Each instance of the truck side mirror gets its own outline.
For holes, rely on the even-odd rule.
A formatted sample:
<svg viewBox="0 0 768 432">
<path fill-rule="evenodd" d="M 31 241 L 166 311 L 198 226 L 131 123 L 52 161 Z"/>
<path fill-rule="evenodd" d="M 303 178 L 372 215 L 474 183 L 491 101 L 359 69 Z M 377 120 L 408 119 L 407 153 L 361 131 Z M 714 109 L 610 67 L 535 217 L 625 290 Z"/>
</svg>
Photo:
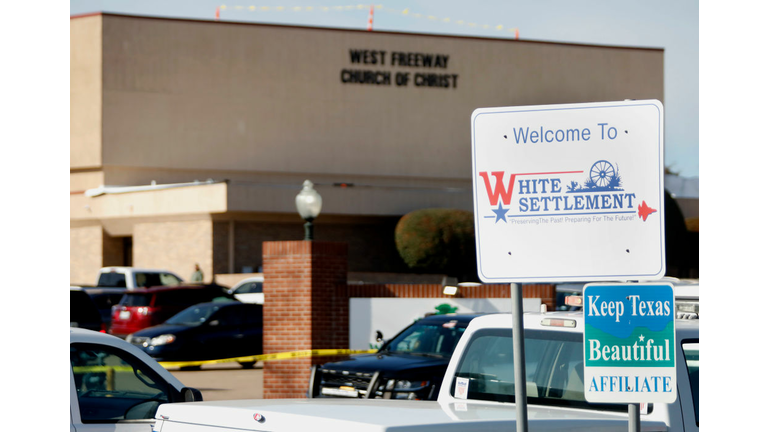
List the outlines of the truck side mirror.
<svg viewBox="0 0 768 432">
<path fill-rule="evenodd" d="M 383 335 L 381 331 L 377 330 L 376 333 L 376 341 L 378 342 L 382 342 L 383 340 Z"/>
<path fill-rule="evenodd" d="M 184 402 L 192 402 L 203 401 L 203 397 L 201 392 L 197 389 L 189 387 L 183 387 L 181 391 L 182 398 Z"/>
</svg>

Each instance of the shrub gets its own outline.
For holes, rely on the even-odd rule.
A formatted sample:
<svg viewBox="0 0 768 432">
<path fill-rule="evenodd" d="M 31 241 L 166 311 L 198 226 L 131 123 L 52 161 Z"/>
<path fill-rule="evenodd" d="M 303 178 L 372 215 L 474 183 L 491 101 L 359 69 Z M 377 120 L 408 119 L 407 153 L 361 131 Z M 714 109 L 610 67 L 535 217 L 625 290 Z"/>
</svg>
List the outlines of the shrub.
<svg viewBox="0 0 768 432">
<path fill-rule="evenodd" d="M 404 261 L 410 268 L 427 272 L 444 274 L 466 280 L 477 280 L 474 224 L 472 212 L 460 210 L 435 208 L 414 211 L 403 216 L 398 223 L 395 230 L 395 239 L 397 250 Z"/>
</svg>

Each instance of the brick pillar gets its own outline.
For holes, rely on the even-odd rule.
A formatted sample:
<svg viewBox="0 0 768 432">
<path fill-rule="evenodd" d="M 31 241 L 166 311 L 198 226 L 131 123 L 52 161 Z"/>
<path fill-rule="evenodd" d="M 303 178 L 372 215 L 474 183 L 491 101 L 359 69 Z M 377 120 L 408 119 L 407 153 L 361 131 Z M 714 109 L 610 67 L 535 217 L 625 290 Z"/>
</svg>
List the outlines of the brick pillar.
<svg viewBox="0 0 768 432">
<path fill-rule="evenodd" d="M 348 248 L 347 243 L 307 241 L 277 241 L 263 243 L 264 305 L 264 354 L 314 349 L 348 349 L 349 332 L 348 327 L 349 306 L 347 288 Z M 326 357 L 266 361 L 264 367 L 264 398 L 306 398 L 311 365 L 326 362 Z"/>
</svg>

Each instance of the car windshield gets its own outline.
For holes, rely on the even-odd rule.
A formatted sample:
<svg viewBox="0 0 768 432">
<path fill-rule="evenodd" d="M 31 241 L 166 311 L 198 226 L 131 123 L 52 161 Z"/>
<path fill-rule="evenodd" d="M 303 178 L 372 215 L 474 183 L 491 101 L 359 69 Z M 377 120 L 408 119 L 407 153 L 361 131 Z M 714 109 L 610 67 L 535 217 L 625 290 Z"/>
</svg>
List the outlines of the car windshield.
<svg viewBox="0 0 768 432">
<path fill-rule="evenodd" d="M 585 400 L 583 377 L 584 372 L 582 335 L 577 333 L 534 330 L 525 330 L 525 356 L 526 390 L 529 404 L 549 405 L 619 411 L 627 412 L 627 405 L 600 404 L 596 405 L 590 404 Z M 452 384 L 451 393 L 455 395 L 456 383 L 460 380 L 468 386 L 467 399 L 515 402 L 515 390 L 512 329 L 484 329 L 476 332 L 468 343 L 457 368 L 456 379 Z"/>
<path fill-rule="evenodd" d="M 450 357 L 454 349 L 466 327 L 463 325 L 460 326 L 455 320 L 443 323 L 417 323 L 408 328 L 386 344 L 382 349 L 383 352 L 404 353 L 419 355 L 441 357 Z"/>
<path fill-rule="evenodd" d="M 167 320 L 165 324 L 192 326 L 196 326 L 201 324 L 207 320 L 212 314 L 221 308 L 221 305 L 207 304 L 209 305 L 194 305 L 180 312 Z"/>
</svg>

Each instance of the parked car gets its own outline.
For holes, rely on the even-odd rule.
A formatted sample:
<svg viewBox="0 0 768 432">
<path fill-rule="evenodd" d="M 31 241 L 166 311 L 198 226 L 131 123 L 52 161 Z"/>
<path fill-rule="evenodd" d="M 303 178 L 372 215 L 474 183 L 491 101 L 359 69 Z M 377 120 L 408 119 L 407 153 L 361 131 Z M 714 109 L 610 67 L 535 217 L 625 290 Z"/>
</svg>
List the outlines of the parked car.
<svg viewBox="0 0 768 432">
<path fill-rule="evenodd" d="M 105 325 L 108 330 L 111 324 L 112 308 L 118 304 L 127 290 L 126 288 L 85 287 L 81 287 L 90 297 L 95 304 L 101 316 L 102 321 Z"/>
<path fill-rule="evenodd" d="M 228 292 L 232 294 L 240 301 L 246 303 L 264 304 L 263 284 L 264 280 L 263 276 L 255 276 L 244 279 L 229 290 Z"/>
<path fill-rule="evenodd" d="M 106 332 L 106 325 L 103 321 L 96 305 L 88 294 L 81 287 L 70 287 L 70 327 L 78 327 L 100 332 Z"/>
<path fill-rule="evenodd" d="M 159 405 L 166 403 L 202 401 L 202 394 L 196 389 L 184 387 L 181 382 L 142 351 L 120 339 L 112 336 L 83 329 L 70 329 L 70 431 L 115 432 L 150 431 L 155 422 L 155 413 Z"/>
<path fill-rule="evenodd" d="M 108 333 L 123 337 L 145 328 L 160 324 L 177 313 L 192 305 L 205 302 L 236 300 L 219 285 L 192 285 L 190 286 L 171 286 L 155 287 L 139 290 L 130 290 L 125 293 L 118 305 L 113 308 L 111 326 Z"/>
<path fill-rule="evenodd" d="M 162 324 L 144 329 L 127 336 L 126 341 L 137 346 L 158 361 L 191 361 L 233 358 L 262 354 L 263 315 L 261 305 L 235 302 L 211 302 L 194 305 L 173 316 Z M 255 362 L 240 362 L 245 367 L 252 367 Z"/>
<path fill-rule="evenodd" d="M 436 400 L 444 375 L 452 354 L 461 336 L 471 320 L 482 314 L 446 314 L 429 316 L 415 322 L 383 345 L 376 353 L 353 356 L 348 360 L 323 364 L 313 370 L 309 393 L 310 397 L 337 397 Z"/>
<path fill-rule="evenodd" d="M 175 274 L 166 270 L 152 269 L 144 269 L 129 267 L 105 267 L 100 269 L 97 281 L 97 286 L 102 287 L 126 288 L 130 290 L 138 288 L 143 288 L 157 286 L 169 286 L 183 284 L 182 278 Z"/>
</svg>

